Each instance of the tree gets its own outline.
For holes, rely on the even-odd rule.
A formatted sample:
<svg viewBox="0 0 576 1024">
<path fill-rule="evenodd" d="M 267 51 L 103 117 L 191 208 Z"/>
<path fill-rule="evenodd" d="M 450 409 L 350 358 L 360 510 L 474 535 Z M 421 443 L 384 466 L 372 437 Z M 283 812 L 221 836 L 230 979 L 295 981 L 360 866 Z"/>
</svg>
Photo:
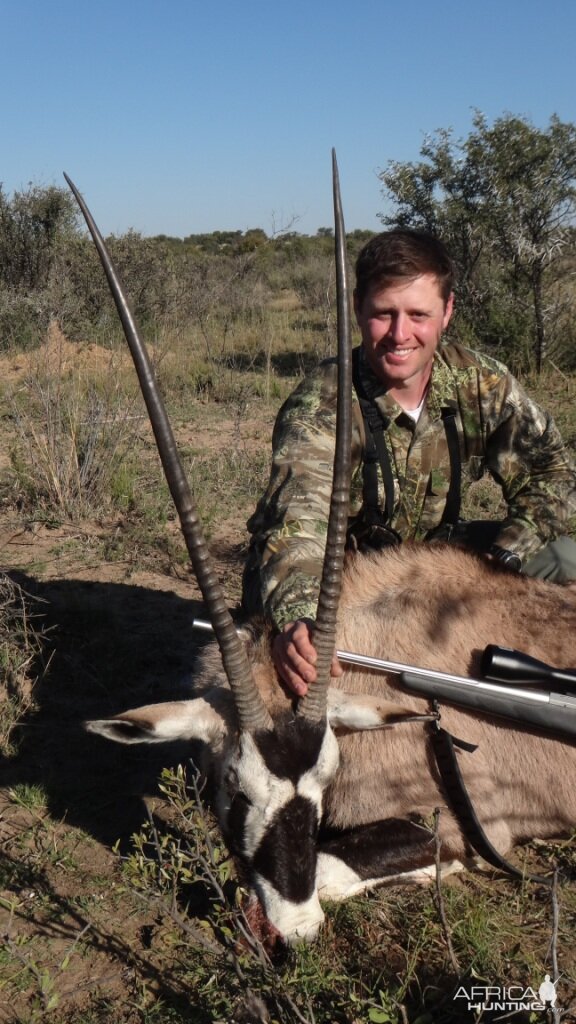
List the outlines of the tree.
<svg viewBox="0 0 576 1024">
<path fill-rule="evenodd" d="M 514 350 L 526 330 L 530 331 L 536 368 L 539 372 L 549 351 L 555 308 L 547 299 L 547 291 L 574 248 L 573 222 L 576 211 L 576 126 L 553 115 L 547 129 L 538 129 L 525 118 L 507 113 L 489 125 L 484 115 L 477 111 L 473 121 L 473 130 L 465 140 L 454 140 L 452 130 L 441 130 L 426 139 L 420 153 L 424 160 L 416 163 L 390 162 L 381 176 L 385 192 L 397 205 L 395 216 L 380 218 L 385 222 L 425 228 L 441 235 L 449 244 L 459 271 L 460 303 L 467 328 L 488 344 L 495 329 L 504 334 L 504 345 Z"/>
<path fill-rule="evenodd" d="M 7 196 L 0 184 L 0 349 L 9 348 L 17 344 L 22 348 L 37 345 L 43 338 L 54 311 L 53 279 L 60 249 L 72 238 L 77 230 L 77 215 L 74 200 L 68 191 L 54 186 L 44 187 L 29 185 L 26 190 Z"/>
<path fill-rule="evenodd" d="M 70 235 L 74 230 L 77 218 L 74 201 L 68 191 L 54 186 L 40 187 L 30 185 L 26 191 L 15 192 L 10 200 L 0 187 L 0 280 L 6 287 L 15 288 L 26 293 L 45 287 L 55 254 L 57 243 L 61 237 Z"/>
</svg>

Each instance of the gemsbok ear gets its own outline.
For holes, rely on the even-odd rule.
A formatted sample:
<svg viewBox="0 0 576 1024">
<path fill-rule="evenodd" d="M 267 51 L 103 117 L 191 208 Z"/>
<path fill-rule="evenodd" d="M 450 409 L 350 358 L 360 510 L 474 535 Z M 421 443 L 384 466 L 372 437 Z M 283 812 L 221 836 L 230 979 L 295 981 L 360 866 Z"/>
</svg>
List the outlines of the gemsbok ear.
<svg viewBox="0 0 576 1024">
<path fill-rule="evenodd" d="M 335 732 L 356 732 L 380 729 L 389 729 L 412 722 L 422 722 L 431 720 L 434 716 L 419 711 L 387 700 L 377 695 L 353 694 L 331 688 L 328 691 L 328 721 Z"/>
<path fill-rule="evenodd" d="M 87 721 L 84 727 L 89 731 L 114 741 L 125 744 L 144 743 L 152 744 L 188 740 L 200 740 L 209 745 L 217 744 L 230 729 L 229 715 L 224 712 L 232 710 L 232 694 L 225 693 L 227 700 L 223 702 L 219 693 L 219 708 L 204 698 L 198 698 L 187 701 L 169 702 L 149 705 L 128 711 L 108 719 Z M 222 707 L 223 703 L 227 703 L 229 708 Z"/>
</svg>

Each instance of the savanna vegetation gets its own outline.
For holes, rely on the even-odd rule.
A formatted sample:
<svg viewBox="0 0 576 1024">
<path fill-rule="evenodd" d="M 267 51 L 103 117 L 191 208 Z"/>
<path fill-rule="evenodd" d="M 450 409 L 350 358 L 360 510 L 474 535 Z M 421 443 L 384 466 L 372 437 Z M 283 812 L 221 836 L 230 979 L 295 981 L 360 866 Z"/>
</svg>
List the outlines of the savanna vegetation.
<svg viewBox="0 0 576 1024">
<path fill-rule="evenodd" d="M 270 953 L 252 937 L 245 916 L 245 895 L 184 748 L 118 749 L 82 732 L 81 721 L 187 692 L 197 638 L 190 620 L 203 612 L 103 275 L 66 190 L 34 186 L 10 197 L 0 191 L 0 535 L 5 573 L 0 579 L 0 935 L 0 1022 L 48 1021 L 52 1024 L 262 1022 L 318 1024 L 428 1024 L 496 1020 L 498 1012 L 469 1011 L 455 996 L 463 984 L 539 986 L 546 972 L 560 976 L 556 1014 L 519 1010 L 514 1021 L 576 1020 L 576 837 L 524 847 L 516 862 L 540 873 L 557 868 L 557 891 L 479 871 L 423 891 L 397 887 L 327 908 L 327 923 L 316 947 Z M 307 365 L 334 349 L 333 233 L 326 227 L 310 238 L 291 231 L 271 237 L 256 228 L 181 238 L 146 238 L 134 232 L 108 240 L 143 328 L 231 606 L 238 601 L 246 521 L 266 480 L 273 416 Z M 511 362 L 534 397 L 554 414 L 572 451 L 576 446 L 573 316 L 575 130 L 554 117 L 544 131 L 510 114 L 489 125 L 479 113 L 469 138 L 459 141 L 443 131 L 425 142 L 420 163 L 389 165 L 381 177 L 387 205 L 383 220 L 433 227 L 449 239 L 461 270 L 455 336 Z M 481 517 L 496 511 L 498 498 L 488 482 L 478 484 L 469 512 Z M 348 238 L 350 260 L 371 233 L 355 230 Z"/>
</svg>

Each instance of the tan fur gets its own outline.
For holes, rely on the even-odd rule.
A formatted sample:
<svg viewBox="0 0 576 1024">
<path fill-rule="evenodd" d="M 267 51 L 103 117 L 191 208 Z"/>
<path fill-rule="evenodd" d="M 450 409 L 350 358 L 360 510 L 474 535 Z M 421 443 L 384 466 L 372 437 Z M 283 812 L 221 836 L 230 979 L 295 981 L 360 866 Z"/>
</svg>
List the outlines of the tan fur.
<svg viewBox="0 0 576 1024">
<path fill-rule="evenodd" d="M 573 590 L 496 570 L 472 555 L 451 547 L 408 546 L 356 557 L 347 564 L 340 607 L 337 647 L 419 667 L 466 675 L 478 674 L 480 653 L 489 642 L 515 648 L 558 667 L 576 667 L 576 595 Z M 492 842 L 503 853 L 516 841 L 531 837 L 548 836 L 568 830 L 576 824 L 576 746 L 565 740 L 539 736 L 504 722 L 445 705 L 442 711 L 442 724 L 455 736 L 479 746 L 474 753 L 459 752 L 459 762 L 478 814 Z M 325 801 L 329 824 L 345 828 L 389 817 L 428 817 L 436 806 L 445 806 L 424 725 L 416 723 L 390 730 L 356 733 L 340 737 L 341 767 Z M 401 690 L 398 677 L 354 668 L 332 682 L 338 688 L 351 692 L 375 694 L 423 713 L 430 709 L 427 700 Z M 264 638 L 253 652 L 257 682 L 273 714 L 288 703 L 277 682 Z M 445 857 L 464 857 L 466 853 L 459 829 L 446 808 L 440 818 Z M 217 663 L 218 653 L 209 655 L 214 668 L 205 662 L 199 676 L 208 682 Z"/>
<path fill-rule="evenodd" d="M 496 570 L 474 556 L 452 548 L 406 547 L 356 559 L 348 566 L 340 608 L 339 647 L 422 667 L 464 675 L 477 675 L 481 651 L 490 643 L 513 647 L 558 667 L 576 666 L 576 595 L 567 589 Z M 493 842 L 502 853 L 518 840 L 561 832 L 576 824 L 576 747 L 568 742 L 532 734 L 508 724 L 445 705 L 441 723 L 455 736 L 479 746 L 475 753 L 459 753 L 459 762 L 478 814 Z M 361 733 L 341 738 L 342 763 L 338 779 L 327 801 L 332 822 L 344 827 L 383 817 L 427 815 L 444 802 L 437 781 L 424 726 L 414 725 L 379 734 Z M 383 676 L 357 670 L 346 674 L 335 684 L 349 690 L 381 693 L 390 699 L 425 711 L 428 702 L 402 690 L 397 676 Z M 445 856 L 465 855 L 458 830 L 444 813 Z"/>
</svg>

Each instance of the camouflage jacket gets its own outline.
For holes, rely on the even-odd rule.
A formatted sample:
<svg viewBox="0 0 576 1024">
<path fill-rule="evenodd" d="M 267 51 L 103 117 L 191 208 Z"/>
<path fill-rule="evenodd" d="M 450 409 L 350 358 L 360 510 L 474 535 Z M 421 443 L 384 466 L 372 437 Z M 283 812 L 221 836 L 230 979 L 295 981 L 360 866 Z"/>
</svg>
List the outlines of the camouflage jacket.
<svg viewBox="0 0 576 1024">
<path fill-rule="evenodd" d="M 442 521 L 451 474 L 449 449 L 440 409 L 449 404 L 455 409 L 461 459 L 461 495 L 487 471 L 499 484 L 508 509 L 496 543 L 525 557 L 535 554 L 543 545 L 566 530 L 566 521 L 576 508 L 576 477 L 573 464 L 554 423 L 530 398 L 502 363 L 453 343 L 443 343 L 436 353 L 424 407 L 417 424 L 386 392 L 360 351 L 359 376 L 366 394 L 378 407 L 386 423 L 385 437 L 394 479 L 394 509 L 390 524 L 403 540 L 421 540 Z M 326 360 L 304 379 L 280 409 L 273 433 L 273 461 L 269 485 L 247 525 L 252 537 L 244 581 L 244 603 L 250 611 L 260 610 L 279 628 L 296 618 L 314 617 L 322 567 L 330 497 L 334 447 L 336 393 L 336 360 Z M 354 395 L 350 518 L 358 525 L 367 511 L 363 502 L 362 462 L 364 445 L 364 426 L 359 404 Z M 384 507 L 383 483 L 379 472 L 379 499 Z"/>
</svg>

